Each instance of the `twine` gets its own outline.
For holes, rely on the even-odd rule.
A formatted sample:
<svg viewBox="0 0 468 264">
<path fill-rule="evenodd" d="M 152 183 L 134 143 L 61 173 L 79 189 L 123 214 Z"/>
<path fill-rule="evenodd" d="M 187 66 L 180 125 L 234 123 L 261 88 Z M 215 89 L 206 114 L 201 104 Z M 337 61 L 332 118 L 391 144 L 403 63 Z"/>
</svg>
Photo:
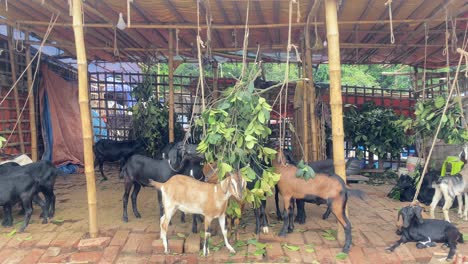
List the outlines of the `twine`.
<svg viewBox="0 0 468 264">
<path fill-rule="evenodd" d="M 395 41 L 395 39 L 393 29 L 392 13 L 391 6 L 392 0 L 388 0 L 385 4 L 386 7 L 388 4 L 389 9 L 389 13 L 390 27 L 390 40 L 393 45 Z"/>
</svg>

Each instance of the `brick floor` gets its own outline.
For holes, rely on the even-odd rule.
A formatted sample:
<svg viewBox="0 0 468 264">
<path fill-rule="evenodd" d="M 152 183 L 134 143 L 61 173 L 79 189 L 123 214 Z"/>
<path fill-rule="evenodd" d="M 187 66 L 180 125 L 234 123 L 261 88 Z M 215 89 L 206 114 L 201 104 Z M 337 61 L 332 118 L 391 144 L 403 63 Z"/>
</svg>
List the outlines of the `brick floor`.
<svg viewBox="0 0 468 264">
<path fill-rule="evenodd" d="M 248 225 L 240 228 L 239 239 L 237 243 L 230 237 L 230 242 L 236 250 L 237 254 L 230 254 L 224 246 L 216 251 L 211 248 L 209 257 L 200 257 L 198 247 L 200 240 L 199 234 L 191 234 L 191 216 L 186 217 L 187 223 L 181 223 L 179 212 L 175 215 L 168 233 L 169 245 L 171 253 L 167 255 L 162 253 L 162 244 L 159 238 L 159 216 L 155 191 L 149 188 L 142 189 L 139 196 L 138 205 L 143 218 L 135 219 L 129 204 L 129 223 L 123 223 L 121 219 L 123 184 L 118 178 L 116 171 L 108 170 L 110 181 L 98 184 L 98 207 L 99 237 L 108 237 L 107 242 L 93 248 L 78 250 L 79 240 L 89 238 L 87 218 L 86 197 L 82 195 L 86 192 L 85 178 L 78 175 L 72 175 L 66 180 L 58 177 L 56 186 L 57 200 L 57 211 L 55 219 L 62 219 L 63 223 L 40 224 L 39 217 L 40 209 L 33 212 L 33 222 L 24 233 L 5 236 L 15 228 L 0 228 L 0 263 L 43 263 L 81 262 L 109 264 L 113 263 L 224 263 L 257 262 L 328 263 L 349 263 L 353 264 L 372 263 L 428 263 L 435 253 L 446 255 L 448 251 L 439 247 L 424 249 L 417 249 L 414 243 L 403 244 L 392 253 L 385 252 L 385 248 L 398 239 L 395 230 L 396 215 L 397 209 L 407 205 L 386 198 L 386 194 L 392 186 L 375 186 L 354 184 L 353 188 L 360 189 L 368 193 L 368 198 L 364 201 L 352 197 L 348 204 L 349 217 L 353 227 L 353 245 L 346 260 L 337 260 L 336 256 L 342 249 L 342 243 L 335 240 L 327 240 L 323 236 L 326 230 L 337 229 L 336 218 L 332 215 L 326 220 L 320 219 L 326 206 L 306 205 L 307 219 L 305 225 L 295 224 L 296 231 L 283 238 L 276 236 L 283 224 L 276 219 L 274 204 L 270 198 L 266 209 L 271 222 L 270 233 L 257 236 L 251 233 L 255 221 L 251 208 L 247 206 L 242 222 Z M 256 245 L 246 245 L 246 241 L 253 238 L 266 244 L 265 254 L 255 255 Z M 451 210 L 451 217 L 462 233 L 468 234 L 468 223 L 456 218 L 456 210 Z M 220 232 L 212 237 L 211 247 L 224 241 Z M 458 245 L 458 254 L 464 254 L 465 259 L 468 252 L 468 243 Z M 284 243 L 299 246 L 299 250 L 295 251 L 284 248 Z M 15 212 L 15 224 L 23 218 Z M 440 207 L 437 212 L 438 218 L 442 217 Z M 72 197 L 81 197 L 81 200 Z"/>
</svg>

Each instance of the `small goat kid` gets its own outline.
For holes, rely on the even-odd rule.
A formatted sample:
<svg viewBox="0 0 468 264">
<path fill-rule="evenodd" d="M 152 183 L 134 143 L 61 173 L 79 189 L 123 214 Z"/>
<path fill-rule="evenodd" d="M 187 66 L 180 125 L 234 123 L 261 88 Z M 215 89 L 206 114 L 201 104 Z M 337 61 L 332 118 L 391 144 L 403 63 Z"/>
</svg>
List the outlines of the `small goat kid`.
<svg viewBox="0 0 468 264">
<path fill-rule="evenodd" d="M 435 193 L 432 200 L 430 213 L 432 218 L 434 218 L 434 211 L 442 196 L 443 195 L 445 202 L 443 207 L 444 219 L 450 223 L 449 214 L 449 209 L 451 208 L 454 201 L 454 197 L 456 196 L 458 200 L 458 214 L 460 218 L 464 218 L 465 221 L 468 221 L 468 166 L 465 165 L 458 175 L 441 177 L 438 183 L 433 183 L 433 187 L 435 188 Z M 465 198 L 465 209 L 462 215 L 463 200 L 462 198 L 463 194 Z"/>
<path fill-rule="evenodd" d="M 214 218 L 218 218 L 226 246 L 231 253 L 235 253 L 235 251 L 229 243 L 227 238 L 226 219 L 225 212 L 227 208 L 228 200 L 233 195 L 237 200 L 242 200 L 243 192 L 247 182 L 238 174 L 232 174 L 217 184 L 213 184 L 201 182 L 183 175 L 176 175 L 163 184 L 149 179 L 150 184 L 161 191 L 164 208 L 164 214 L 160 219 L 161 237 L 166 253 L 168 253 L 168 244 L 166 235 L 171 218 L 177 209 L 185 213 L 198 214 L 204 215 L 205 223 L 205 233 L 203 251 L 205 257 L 209 252 L 209 247 L 207 243 L 210 234 L 208 230 L 211 222 Z"/>
</svg>

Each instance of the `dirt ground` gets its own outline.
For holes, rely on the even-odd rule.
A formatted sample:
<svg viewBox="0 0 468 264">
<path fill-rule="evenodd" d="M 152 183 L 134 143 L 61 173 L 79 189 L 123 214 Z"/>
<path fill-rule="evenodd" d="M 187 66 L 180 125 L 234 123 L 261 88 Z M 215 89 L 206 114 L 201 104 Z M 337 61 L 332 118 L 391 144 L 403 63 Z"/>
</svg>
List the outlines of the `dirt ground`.
<svg viewBox="0 0 468 264">
<path fill-rule="evenodd" d="M 276 236 L 283 223 L 276 218 L 273 196 L 268 200 L 267 208 L 270 224 L 270 234 L 257 236 L 253 234 L 255 221 L 252 209 L 248 206 L 243 215 L 239 239 L 245 242 L 253 238 L 266 244 L 265 251 L 259 250 L 259 244 L 238 243 L 236 247 L 239 252 L 233 256 L 223 246 L 217 246 L 222 239 L 220 234 L 213 237 L 211 255 L 207 258 L 199 257 L 197 253 L 187 254 L 191 241 L 198 247 L 199 235 L 191 235 L 191 216 L 186 216 L 187 223 L 180 223 L 180 213 L 176 213 L 169 228 L 169 244 L 175 245 L 180 242 L 182 249 L 173 249 L 185 254 L 173 254 L 166 256 L 162 254 L 159 236 L 159 213 L 155 188 L 142 188 L 138 198 L 138 205 L 142 218 L 137 220 L 133 214 L 130 200 L 128 208 L 129 223 L 122 222 L 122 208 L 123 180 L 118 178 L 117 168 L 105 165 L 108 181 L 100 182 L 100 174 L 96 170 L 99 236 L 110 239 L 99 247 L 86 250 L 78 249 L 80 240 L 88 238 L 88 213 L 85 176 L 81 173 L 58 178 L 56 185 L 56 214 L 52 222 L 42 226 L 39 217 L 40 211 L 36 205 L 31 222 L 25 233 L 19 234 L 14 232 L 21 222 L 23 217 L 18 215 L 18 209 L 14 210 L 15 226 L 8 228 L 0 227 L 0 263 L 144 263 L 267 262 L 322 263 L 427 263 L 435 253 L 447 254 L 447 250 L 440 247 L 418 250 L 412 242 L 400 247 L 393 253 L 386 253 L 384 249 L 399 238 L 395 234 L 396 210 L 408 204 L 388 199 L 386 195 L 392 186 L 386 185 L 375 186 L 366 184 L 352 184 L 352 188 L 363 190 L 368 195 L 364 201 L 352 196 L 348 205 L 350 220 L 353 225 L 353 247 L 346 260 L 337 260 L 336 255 L 342 250 L 339 242 L 327 235 L 337 229 L 336 219 L 332 214 L 328 220 L 320 219 L 327 207 L 306 204 L 307 220 L 304 225 L 295 224 L 295 231 L 283 239 Z M 456 210 L 451 210 L 451 218 L 463 233 L 468 234 L 468 222 L 461 221 L 456 215 Z M 458 246 L 458 253 L 468 255 L 468 243 Z M 436 217 L 442 218 L 442 213 L 439 208 Z M 215 219 L 212 224 L 219 225 Z"/>
</svg>

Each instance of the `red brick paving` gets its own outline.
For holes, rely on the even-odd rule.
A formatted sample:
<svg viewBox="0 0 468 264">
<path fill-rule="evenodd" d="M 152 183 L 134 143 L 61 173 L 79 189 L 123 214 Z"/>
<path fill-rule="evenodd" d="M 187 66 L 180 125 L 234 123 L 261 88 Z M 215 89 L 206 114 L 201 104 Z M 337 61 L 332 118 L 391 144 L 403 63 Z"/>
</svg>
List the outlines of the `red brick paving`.
<svg viewBox="0 0 468 264">
<path fill-rule="evenodd" d="M 57 263 L 64 262 L 113 263 L 204 263 L 243 262 L 274 262 L 313 263 L 363 263 L 426 263 L 430 261 L 434 253 L 441 253 L 443 257 L 448 251 L 439 247 L 418 250 L 413 242 L 401 246 L 392 253 L 387 253 L 384 248 L 399 239 L 395 233 L 396 210 L 406 205 L 389 199 L 384 196 L 392 186 L 353 185 L 354 187 L 366 191 L 369 197 L 364 201 L 351 197 L 349 205 L 350 219 L 353 225 L 353 245 L 346 260 L 338 260 L 334 257 L 341 251 L 341 245 L 338 241 L 325 239 L 323 235 L 326 230 L 337 229 L 336 219 L 333 215 L 327 220 L 322 220 L 321 216 L 325 210 L 324 206 L 306 205 L 307 221 L 304 225 L 295 224 L 296 231 L 283 238 L 276 236 L 283 223 L 276 220 L 273 203 L 269 201 L 267 209 L 270 225 L 270 234 L 256 236 L 252 233 L 254 220 L 252 211 L 248 208 L 244 217 L 247 226 L 240 228 L 240 240 L 245 242 L 252 237 L 267 245 L 265 255 L 255 255 L 256 245 L 236 247 L 237 254 L 230 254 L 224 246 L 217 251 L 211 250 L 208 257 L 199 257 L 200 234 L 191 234 L 191 218 L 184 224 L 180 223 L 179 213 L 174 217 L 168 235 L 171 254 L 165 255 L 159 237 L 159 216 L 154 191 L 144 188 L 139 195 L 139 209 L 144 217 L 135 220 L 129 204 L 129 223 L 122 223 L 121 218 L 121 207 L 122 183 L 115 177 L 105 183 L 98 183 L 98 204 L 99 208 L 100 237 L 110 237 L 95 247 L 77 249 L 79 241 L 90 237 L 86 234 L 88 226 L 87 222 L 83 217 L 87 215 L 86 200 L 74 201 L 72 193 L 76 192 L 81 196 L 85 191 L 84 178 L 74 174 L 68 180 L 58 179 L 57 188 L 57 219 L 61 219 L 63 223 L 40 224 L 38 209 L 33 214 L 32 223 L 23 234 L 16 234 L 10 238 L 5 235 L 16 227 L 0 229 L 0 264 L 21 263 Z M 462 233 L 468 233 L 468 222 L 463 222 L 451 211 L 453 219 Z M 457 253 L 466 255 L 468 251 L 468 243 L 458 245 Z M 212 237 L 212 245 L 219 244 L 223 239 L 220 233 Z M 283 247 L 284 243 L 300 246 L 297 252 Z M 15 224 L 23 219 L 15 214 Z M 181 254 L 186 248 L 192 254 Z M 442 216 L 439 208 L 436 216 Z M 234 247 L 235 242 L 229 239 Z"/>
</svg>

